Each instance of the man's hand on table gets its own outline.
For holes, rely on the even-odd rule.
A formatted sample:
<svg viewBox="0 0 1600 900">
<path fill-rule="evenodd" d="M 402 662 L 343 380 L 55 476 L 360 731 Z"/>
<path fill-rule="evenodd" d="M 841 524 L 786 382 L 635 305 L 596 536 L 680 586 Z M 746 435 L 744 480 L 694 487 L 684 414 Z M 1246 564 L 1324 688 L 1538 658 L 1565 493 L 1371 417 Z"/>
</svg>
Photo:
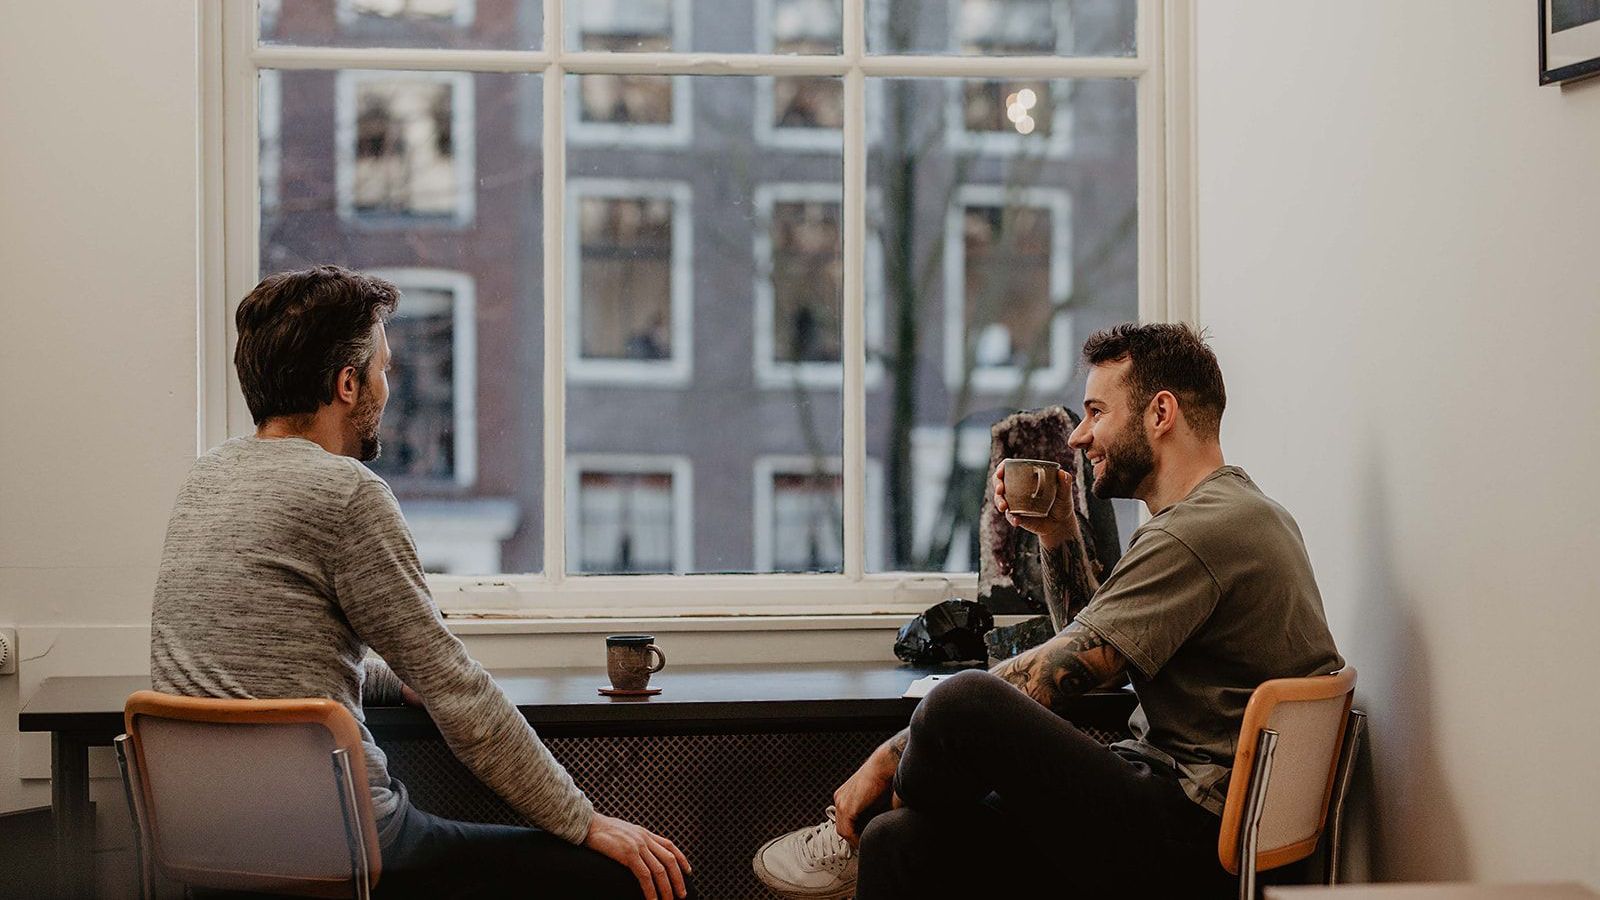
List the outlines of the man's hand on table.
<svg viewBox="0 0 1600 900">
<path fill-rule="evenodd" d="M 684 854 L 669 840 L 628 821 L 594 813 L 584 845 L 629 868 L 638 880 L 646 900 L 667 900 L 686 897 L 687 892 L 685 875 L 693 872 Z"/>
</svg>

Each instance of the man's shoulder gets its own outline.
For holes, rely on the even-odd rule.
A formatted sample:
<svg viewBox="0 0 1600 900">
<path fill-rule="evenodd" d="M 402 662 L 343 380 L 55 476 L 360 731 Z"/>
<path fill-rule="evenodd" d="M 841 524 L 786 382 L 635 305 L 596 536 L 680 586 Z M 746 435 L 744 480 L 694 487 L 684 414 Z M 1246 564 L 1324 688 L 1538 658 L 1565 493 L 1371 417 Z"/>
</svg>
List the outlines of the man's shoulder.
<svg viewBox="0 0 1600 900">
<path fill-rule="evenodd" d="M 233 484 L 250 483 L 259 489 L 273 493 L 312 494 L 342 504 L 366 484 L 384 485 L 382 478 L 355 459 L 330 453 L 311 441 L 295 438 L 263 440 L 251 437 L 232 438 L 201 455 L 197 460 L 190 478 L 191 485 L 221 479 Z"/>
<path fill-rule="evenodd" d="M 1216 553 L 1236 553 L 1241 543 L 1250 543 L 1272 536 L 1299 540 L 1298 526 L 1286 509 L 1264 493 L 1243 470 L 1233 466 L 1227 466 L 1194 490 L 1187 498 L 1149 521 L 1144 528 L 1162 531 L 1189 548 L 1205 561 Z"/>
</svg>

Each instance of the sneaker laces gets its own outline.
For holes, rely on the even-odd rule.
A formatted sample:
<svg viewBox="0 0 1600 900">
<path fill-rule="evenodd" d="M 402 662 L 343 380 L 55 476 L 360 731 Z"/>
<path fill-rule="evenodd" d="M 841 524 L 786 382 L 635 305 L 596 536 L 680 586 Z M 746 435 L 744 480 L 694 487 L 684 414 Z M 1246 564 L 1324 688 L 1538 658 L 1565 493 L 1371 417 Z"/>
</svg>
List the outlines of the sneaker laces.
<svg viewBox="0 0 1600 900">
<path fill-rule="evenodd" d="M 838 834 L 836 827 L 836 808 L 830 805 L 826 810 L 827 820 L 804 833 L 800 842 L 801 855 L 814 867 L 819 866 L 833 867 L 854 856 L 854 848 Z"/>
</svg>

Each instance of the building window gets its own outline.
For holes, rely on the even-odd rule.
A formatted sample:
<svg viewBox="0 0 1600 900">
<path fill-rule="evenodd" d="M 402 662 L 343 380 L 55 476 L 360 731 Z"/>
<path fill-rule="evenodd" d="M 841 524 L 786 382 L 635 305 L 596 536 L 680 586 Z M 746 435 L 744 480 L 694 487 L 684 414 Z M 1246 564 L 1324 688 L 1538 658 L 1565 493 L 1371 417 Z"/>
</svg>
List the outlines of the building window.
<svg viewBox="0 0 1600 900">
<path fill-rule="evenodd" d="M 1012 391 L 1026 378 L 1033 389 L 1061 388 L 1071 376 L 1073 355 L 1071 317 L 1066 307 L 1072 291 L 1069 199 L 1063 192 L 1039 188 L 1021 190 L 970 185 L 962 187 L 947 219 L 946 296 L 962 302 L 946 304 L 946 379 L 955 386 L 968 371 L 975 389 L 987 391 Z"/>
<path fill-rule="evenodd" d="M 758 458 L 755 467 L 755 572 L 836 573 L 843 570 L 843 482 L 839 457 L 767 456 Z M 881 465 L 868 458 L 865 485 L 867 490 L 865 523 L 868 559 L 881 566 L 882 540 Z"/>
<path fill-rule="evenodd" d="M 568 293 L 569 375 L 573 380 L 677 385 L 687 378 L 690 370 L 690 203 L 688 185 L 574 180 L 569 187 Z"/>
<path fill-rule="evenodd" d="M 341 214 L 373 224 L 390 223 L 397 227 L 410 227 L 425 220 L 465 225 L 474 215 L 472 80 L 467 73 L 341 71 L 339 75 L 336 102 L 338 144 L 339 204 Z"/>
<path fill-rule="evenodd" d="M 373 469 L 400 488 L 450 484 L 469 488 L 476 480 L 476 345 L 473 279 L 461 273 L 420 270 L 372 270 L 374 274 L 397 283 L 403 298 L 385 329 L 393 357 L 389 377 L 390 397 L 381 428 L 382 456 L 372 464 Z"/>
<path fill-rule="evenodd" d="M 1043 78 L 1008 78 L 1004 79 L 967 79 L 950 82 L 951 97 L 947 110 L 951 139 L 956 148 L 993 153 L 1039 154 L 1058 157 L 1071 152 L 1071 83 Z M 1070 13 L 1066 4 L 1049 0 L 954 0 L 953 51 L 964 55 L 1001 56 L 1049 56 L 1068 51 L 1071 45 Z"/>
<path fill-rule="evenodd" d="M 604 456 L 569 456 L 568 501 L 569 566 L 575 574 L 619 574 L 684 573 L 691 568 L 690 464 L 683 458 Z"/>
<path fill-rule="evenodd" d="M 840 186 L 827 184 L 777 184 L 758 187 L 755 197 L 758 225 L 754 232 L 756 269 L 756 369 L 759 382 L 766 387 L 789 387 L 798 382 L 817 386 L 836 385 L 842 376 L 843 274 Z M 869 388 L 881 382 L 883 371 L 879 352 L 884 327 L 881 250 L 874 235 L 866 244 L 866 332 L 870 358 L 865 375 Z"/>
<path fill-rule="evenodd" d="M 341 24 L 348 25 L 365 20 L 394 20 L 425 23 L 445 23 L 464 28 L 472 23 L 476 5 L 474 0 L 338 0 L 338 14 Z"/>
<path fill-rule="evenodd" d="M 690 138 L 691 94 L 689 78 L 681 76 L 638 74 L 583 74 L 568 79 L 569 138 L 578 143 L 662 145 L 681 144 Z M 690 22 L 689 0 L 590 0 L 568 6 L 568 46 L 576 50 L 620 53 L 639 52 L 667 52 L 686 48 Z"/>
</svg>

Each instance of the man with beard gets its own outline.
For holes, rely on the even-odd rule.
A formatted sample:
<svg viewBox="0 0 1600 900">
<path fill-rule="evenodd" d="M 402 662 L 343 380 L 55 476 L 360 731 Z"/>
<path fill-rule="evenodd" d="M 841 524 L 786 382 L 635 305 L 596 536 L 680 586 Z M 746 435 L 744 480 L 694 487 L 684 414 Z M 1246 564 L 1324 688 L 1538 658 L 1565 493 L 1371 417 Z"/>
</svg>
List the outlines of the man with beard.
<svg viewBox="0 0 1600 900">
<path fill-rule="evenodd" d="M 788 897 L 934 897 L 1011 896 L 1019 886 L 1050 882 L 1066 895 L 1086 897 L 1226 897 L 1236 890 L 1217 858 L 1217 841 L 1236 739 L 1250 694 L 1263 680 L 1333 673 L 1344 666 L 1328 630 L 1305 546 L 1294 520 L 1236 467 L 1225 465 L 1219 441 L 1225 393 L 1220 367 L 1201 336 L 1183 324 L 1128 325 L 1097 332 L 1083 346 L 1088 371 L 1082 420 L 1068 442 L 1091 460 L 1097 496 L 1139 498 L 1152 514 L 1090 603 L 1054 638 L 987 671 L 964 672 L 939 683 L 918 706 L 909 728 L 883 744 L 835 794 L 828 822 L 774 839 L 758 852 L 753 865 L 763 881 Z M 1058 598 L 1072 566 L 1086 565 L 1071 479 L 1062 472 L 1056 503 L 1045 517 L 1019 517 L 1007 511 L 1003 464 L 994 472 L 994 502 L 1012 524 L 1038 535 L 1046 594 Z M 1140 702 L 1129 723 L 1134 738 L 1104 747 L 1056 714 L 1063 701 L 1128 673 Z"/>
<path fill-rule="evenodd" d="M 154 688 L 177 695 L 234 699 L 331 698 L 346 706 L 360 724 L 383 864 L 379 897 L 510 896 L 593 898 L 684 897 L 689 863 L 671 842 L 639 826 L 598 813 L 487 673 L 446 628 L 428 590 L 409 530 L 388 484 L 360 463 L 377 459 L 390 356 L 384 325 L 400 301 L 394 284 L 332 265 L 268 276 L 242 301 L 237 311 L 236 369 L 257 430 L 253 435 L 230 440 L 198 458 L 178 496 L 166 536 L 153 605 L 151 662 Z M 404 785 L 388 776 L 385 757 L 365 727 L 361 702 L 394 703 L 402 700 L 425 705 L 450 748 L 471 772 L 538 828 L 461 823 L 435 817 L 411 805 Z"/>
</svg>

